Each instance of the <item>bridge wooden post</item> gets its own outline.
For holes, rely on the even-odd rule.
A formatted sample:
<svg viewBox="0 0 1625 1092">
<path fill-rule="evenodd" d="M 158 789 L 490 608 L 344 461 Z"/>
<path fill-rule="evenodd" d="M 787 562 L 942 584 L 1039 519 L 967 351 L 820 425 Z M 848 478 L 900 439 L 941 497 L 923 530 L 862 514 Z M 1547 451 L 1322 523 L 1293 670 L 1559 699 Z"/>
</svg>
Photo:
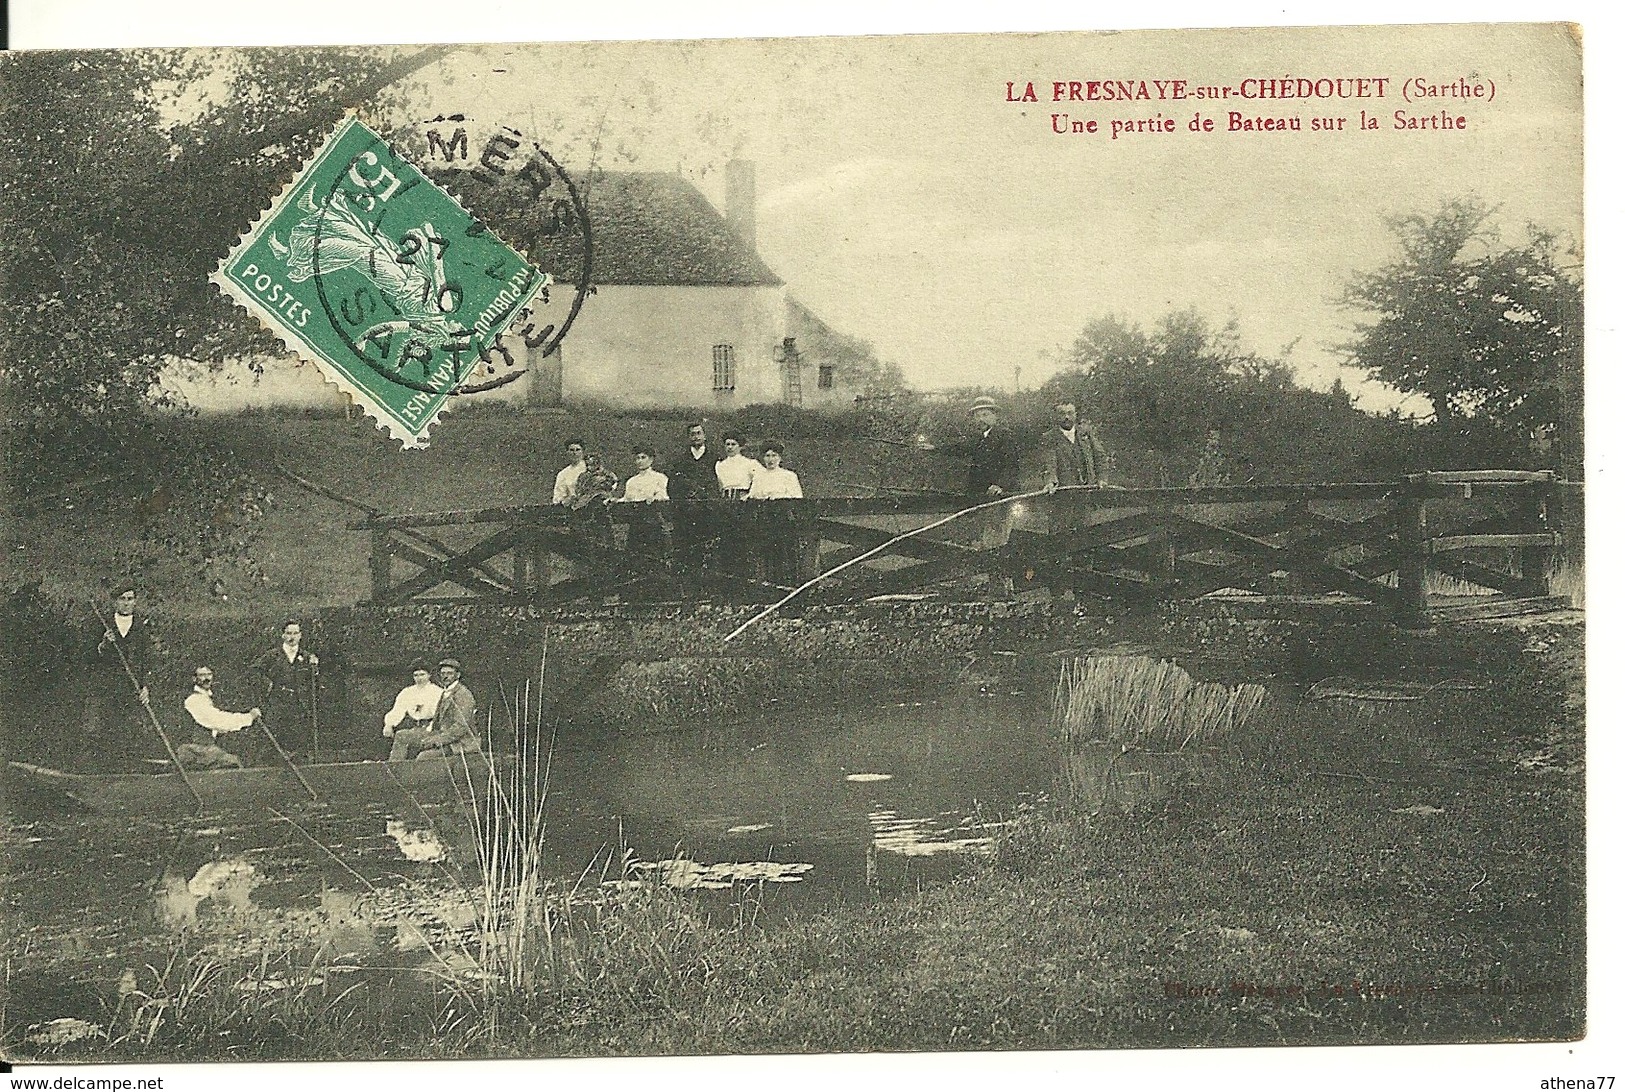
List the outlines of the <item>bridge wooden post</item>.
<svg viewBox="0 0 1625 1092">
<path fill-rule="evenodd" d="M 797 502 L 796 522 L 792 524 L 794 538 L 793 573 L 798 585 L 817 577 L 823 570 L 821 566 L 821 547 L 822 539 L 817 501 L 802 500 Z"/>
<path fill-rule="evenodd" d="M 1560 525 L 1560 492 L 1553 484 L 1539 489 L 1520 504 L 1521 514 L 1528 524 L 1521 530 L 1529 534 L 1549 533 Z M 1555 544 L 1524 545 L 1519 552 L 1520 575 L 1532 593 L 1543 596 L 1550 595 Z"/>
<path fill-rule="evenodd" d="M 1421 482 L 1411 478 L 1407 483 L 1396 508 L 1398 561 L 1397 574 L 1399 595 L 1396 622 L 1403 628 L 1426 629 L 1431 627 L 1426 588 L 1427 559 L 1429 546 L 1425 496 Z"/>
<path fill-rule="evenodd" d="M 548 537 L 538 531 L 531 539 L 525 549 L 530 587 L 529 598 L 531 602 L 541 602 L 548 598 L 548 590 L 552 583 L 554 572 L 554 558 L 549 548 Z"/>
<path fill-rule="evenodd" d="M 518 597 L 524 602 L 534 602 L 537 597 L 537 568 L 535 563 L 534 540 L 528 535 L 514 546 L 512 557 L 513 583 Z"/>
<path fill-rule="evenodd" d="M 371 550 L 369 558 L 369 567 L 371 582 L 371 596 L 373 601 L 381 603 L 386 600 L 390 587 L 392 554 L 390 548 L 390 540 L 391 532 L 389 528 L 374 526 L 371 533 Z"/>
</svg>

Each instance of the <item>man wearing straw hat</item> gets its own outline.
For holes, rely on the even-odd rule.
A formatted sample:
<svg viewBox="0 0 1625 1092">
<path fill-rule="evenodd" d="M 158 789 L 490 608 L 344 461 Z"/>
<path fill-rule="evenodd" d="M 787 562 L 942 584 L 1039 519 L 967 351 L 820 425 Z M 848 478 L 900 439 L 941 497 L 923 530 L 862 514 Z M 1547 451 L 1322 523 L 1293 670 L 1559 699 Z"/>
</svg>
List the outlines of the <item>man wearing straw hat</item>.
<svg viewBox="0 0 1625 1092">
<path fill-rule="evenodd" d="M 461 664 L 456 658 L 446 657 L 438 665 L 442 693 L 435 707 L 430 726 L 395 730 L 389 761 L 438 758 L 449 753 L 471 753 L 481 751 L 480 739 L 475 725 L 476 701 L 468 687 L 461 682 Z"/>
<path fill-rule="evenodd" d="M 974 431 L 970 439 L 938 447 L 922 439 L 916 445 L 923 450 L 940 450 L 945 454 L 966 458 L 965 496 L 970 504 L 989 504 L 1019 491 L 1019 447 L 1013 434 L 998 422 L 999 404 L 991 396 L 978 396 L 967 409 Z M 1000 549 L 1008 544 L 1015 513 L 1014 504 L 1004 504 L 968 518 L 978 527 L 977 548 L 984 550 Z M 1012 581 L 1008 575 L 990 577 L 989 591 L 1008 597 L 1013 595 Z"/>
</svg>

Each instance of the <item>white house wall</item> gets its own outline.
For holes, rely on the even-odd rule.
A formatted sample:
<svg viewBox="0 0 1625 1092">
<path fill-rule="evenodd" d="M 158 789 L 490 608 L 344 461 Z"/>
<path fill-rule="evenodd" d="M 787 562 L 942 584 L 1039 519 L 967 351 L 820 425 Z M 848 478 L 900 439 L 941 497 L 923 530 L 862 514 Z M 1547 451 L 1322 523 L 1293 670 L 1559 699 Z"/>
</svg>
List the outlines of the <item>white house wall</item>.
<svg viewBox="0 0 1625 1092">
<path fill-rule="evenodd" d="M 562 345 L 564 401 L 568 404 L 591 402 L 627 407 L 744 405 L 784 400 L 782 371 L 773 354 L 786 332 L 786 308 L 784 287 L 704 286 L 609 286 L 602 286 L 587 301 Z M 713 390 L 713 347 L 732 345 L 736 385 L 732 394 Z"/>
<path fill-rule="evenodd" d="M 671 406 L 724 407 L 783 401 L 782 368 L 773 355 L 786 333 L 786 300 L 783 286 L 635 286 L 603 285 L 588 299 L 561 345 L 563 398 L 566 404 L 589 402 L 635 408 Z M 215 373 L 187 363 L 166 369 L 161 385 L 201 412 L 234 412 L 257 407 L 341 408 L 344 400 L 335 387 L 324 382 L 313 366 L 282 358 L 265 360 L 257 378 L 243 364 L 230 364 Z M 713 346 L 733 346 L 736 385 L 732 393 L 713 390 Z M 531 353 L 531 375 L 484 396 L 532 402 L 531 377 L 541 378 L 549 368 L 538 353 Z M 807 404 L 819 402 L 815 367 L 802 369 Z"/>
</svg>

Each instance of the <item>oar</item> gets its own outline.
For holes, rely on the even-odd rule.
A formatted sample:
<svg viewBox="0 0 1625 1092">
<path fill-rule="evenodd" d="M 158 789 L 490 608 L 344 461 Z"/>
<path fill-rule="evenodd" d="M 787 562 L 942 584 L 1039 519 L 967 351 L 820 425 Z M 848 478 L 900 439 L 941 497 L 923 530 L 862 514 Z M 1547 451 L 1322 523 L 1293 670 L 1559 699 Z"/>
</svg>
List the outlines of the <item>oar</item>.
<svg viewBox="0 0 1625 1092">
<path fill-rule="evenodd" d="M 317 684 L 317 664 L 313 661 L 310 666 L 310 706 L 312 737 L 311 758 L 315 759 L 319 752 L 319 732 L 317 706 L 318 695 Z"/>
<path fill-rule="evenodd" d="M 319 797 L 317 793 L 294 762 L 290 755 L 280 744 L 262 717 L 259 722 L 260 727 L 276 751 L 292 772 L 302 786 L 309 794 L 313 801 L 318 801 Z"/>
<path fill-rule="evenodd" d="M 196 801 L 200 812 L 206 811 L 207 807 L 201 795 L 179 759 L 178 755 L 167 734 L 151 708 L 150 702 L 142 693 L 142 685 L 135 675 L 122 648 L 116 638 L 116 634 L 96 605 L 92 603 L 92 608 L 104 630 L 115 637 L 112 643 L 122 667 L 134 687 L 139 701 L 163 743 L 171 761 Z"/>
</svg>

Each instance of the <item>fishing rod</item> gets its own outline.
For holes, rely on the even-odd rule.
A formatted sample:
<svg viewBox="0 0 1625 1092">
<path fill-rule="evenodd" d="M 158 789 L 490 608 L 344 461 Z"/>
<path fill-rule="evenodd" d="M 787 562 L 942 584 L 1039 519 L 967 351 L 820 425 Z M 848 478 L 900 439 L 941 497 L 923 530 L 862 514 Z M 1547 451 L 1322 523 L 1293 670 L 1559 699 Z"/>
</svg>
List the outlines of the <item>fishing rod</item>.
<svg viewBox="0 0 1625 1092">
<path fill-rule="evenodd" d="M 1039 497 L 1071 492 L 1097 492 L 1114 488 L 1096 485 L 1047 487 L 1023 493 L 1002 496 L 996 499 L 967 507 L 926 525 L 898 534 L 877 546 L 811 579 L 742 624 L 724 638 L 724 642 L 731 642 L 750 627 L 779 610 L 793 599 L 831 576 L 880 554 L 897 543 L 940 527 L 969 514 Z"/>
<path fill-rule="evenodd" d="M 725 643 L 732 641 L 756 623 L 773 614 L 804 592 L 840 572 L 875 556 L 897 543 L 943 526 L 966 515 L 1041 496 L 1051 495 L 1055 490 L 1046 488 L 1028 492 L 1003 496 L 962 509 L 923 526 L 896 535 L 877 546 L 846 561 L 800 585 L 784 597 L 740 625 L 723 639 Z M 1064 490 L 1096 487 L 1060 487 Z"/>
<path fill-rule="evenodd" d="M 92 603 L 92 609 L 107 635 L 113 638 L 112 643 L 121 665 L 136 691 L 139 701 L 163 743 L 171 761 L 179 772 L 186 786 L 197 802 L 200 812 L 206 811 L 206 805 L 201 795 L 179 759 L 177 752 L 151 707 L 150 701 L 141 683 L 137 678 L 113 629 L 108 623 L 97 605 Z"/>
</svg>

